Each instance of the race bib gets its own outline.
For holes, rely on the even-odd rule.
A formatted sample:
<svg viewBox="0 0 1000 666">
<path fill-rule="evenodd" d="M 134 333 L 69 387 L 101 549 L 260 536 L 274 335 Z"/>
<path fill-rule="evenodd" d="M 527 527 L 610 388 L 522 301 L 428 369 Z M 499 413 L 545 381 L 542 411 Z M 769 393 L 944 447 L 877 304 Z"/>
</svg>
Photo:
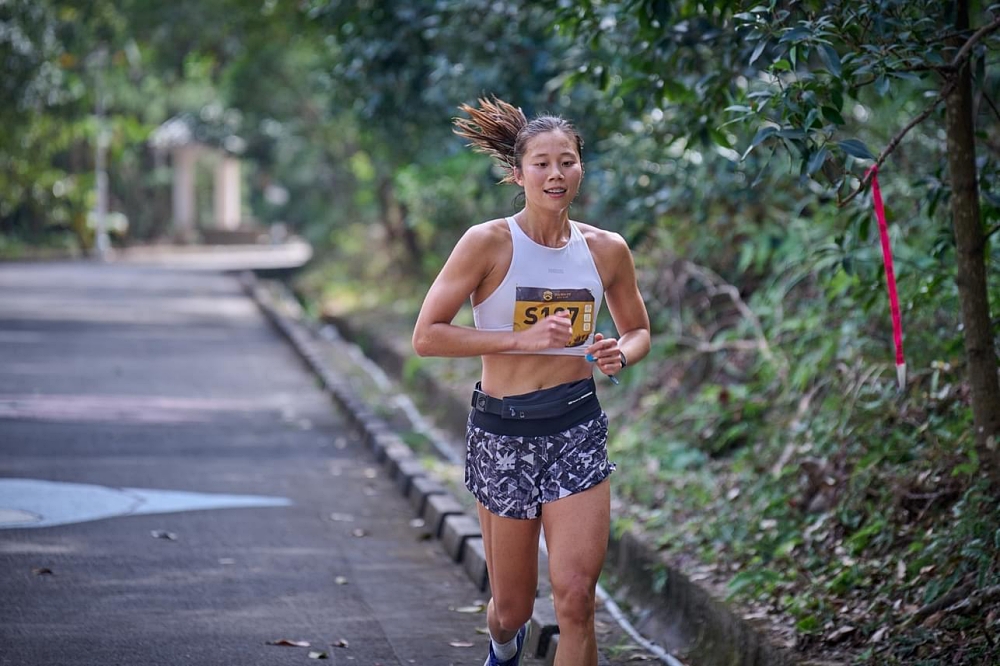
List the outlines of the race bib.
<svg viewBox="0 0 1000 666">
<path fill-rule="evenodd" d="M 517 287 L 514 314 L 513 331 L 524 331 L 542 319 L 563 310 L 570 314 L 572 325 L 572 335 L 566 347 L 575 347 L 585 344 L 593 330 L 595 313 L 594 311 L 595 299 L 590 289 L 553 289 L 530 287 Z"/>
</svg>

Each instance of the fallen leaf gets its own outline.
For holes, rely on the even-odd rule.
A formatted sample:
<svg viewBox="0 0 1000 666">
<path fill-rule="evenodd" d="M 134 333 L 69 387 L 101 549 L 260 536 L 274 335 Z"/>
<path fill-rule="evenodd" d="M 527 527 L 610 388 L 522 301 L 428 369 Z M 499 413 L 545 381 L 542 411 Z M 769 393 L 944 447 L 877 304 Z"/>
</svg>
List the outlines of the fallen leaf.
<svg viewBox="0 0 1000 666">
<path fill-rule="evenodd" d="M 150 535 L 154 538 L 169 540 L 177 540 L 177 535 L 171 532 L 162 530 L 152 530 Z"/>
<path fill-rule="evenodd" d="M 887 626 L 879 629 L 870 637 L 870 642 L 875 643 L 881 642 L 884 638 L 889 629 Z"/>
<path fill-rule="evenodd" d="M 280 639 L 272 641 L 268 641 L 266 645 L 282 646 L 303 648 L 310 647 L 310 643 L 307 641 L 298 641 L 286 639 Z"/>
<path fill-rule="evenodd" d="M 465 641 L 451 641 L 449 644 L 450 646 L 458 648 L 469 648 L 474 647 L 474 643 L 469 642 Z"/>
<path fill-rule="evenodd" d="M 456 612 L 461 613 L 479 613 L 483 611 L 485 607 L 480 604 L 472 605 L 459 607 L 452 609 Z"/>
<path fill-rule="evenodd" d="M 844 638 L 856 630 L 855 626 L 846 625 L 835 630 L 828 635 L 827 639 L 830 643 L 834 643 Z"/>
<path fill-rule="evenodd" d="M 340 639 L 333 643 L 333 647 L 344 648 L 348 648 L 349 644 L 347 640 L 345 639 Z"/>
<path fill-rule="evenodd" d="M 307 656 L 311 659 L 329 659 L 329 655 L 325 652 L 319 651 L 310 651 Z"/>
<path fill-rule="evenodd" d="M 932 614 L 921 624 L 925 628 L 933 628 L 937 626 L 945 617 L 945 613 L 943 611 Z"/>
<path fill-rule="evenodd" d="M 33 568 L 32 573 L 36 575 L 54 575 L 54 573 L 51 569 L 42 567 L 44 568 Z"/>
</svg>

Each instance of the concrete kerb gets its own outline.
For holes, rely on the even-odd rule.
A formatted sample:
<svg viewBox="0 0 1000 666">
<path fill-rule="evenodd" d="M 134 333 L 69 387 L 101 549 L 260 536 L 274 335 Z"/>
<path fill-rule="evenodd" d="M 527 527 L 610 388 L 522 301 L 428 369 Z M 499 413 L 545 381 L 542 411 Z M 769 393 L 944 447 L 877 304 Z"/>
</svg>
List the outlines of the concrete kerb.
<svg viewBox="0 0 1000 666">
<path fill-rule="evenodd" d="M 448 516 L 464 514 L 464 507 L 450 494 L 431 495 L 426 498 L 421 516 L 425 522 L 425 525 L 435 537 L 440 539 L 443 533 L 444 521 Z"/>
<path fill-rule="evenodd" d="M 429 496 L 446 494 L 447 490 L 438 482 L 432 478 L 424 476 L 418 476 L 413 478 L 408 491 L 408 498 L 417 515 L 423 518 L 425 509 Z"/>
<path fill-rule="evenodd" d="M 253 274 L 246 273 L 242 277 L 243 287 L 268 319 L 286 338 L 311 371 L 316 375 L 339 409 L 343 411 L 352 427 L 358 432 L 378 462 L 384 466 L 389 477 L 395 480 L 403 497 L 412 496 L 421 480 L 427 479 L 427 471 L 402 439 L 392 431 L 388 424 L 372 412 L 325 364 L 314 342 L 318 337 L 312 332 L 306 333 L 307 323 L 293 320 L 281 313 Z M 416 513 L 453 560 L 461 565 L 479 591 L 488 591 L 489 586 L 484 549 L 478 519 L 467 516 L 462 505 L 441 486 L 436 489 L 428 491 L 419 502 L 423 510 Z M 536 601 L 532 622 L 532 635 L 551 637 L 559 633 L 550 599 L 541 598 Z M 545 640 L 532 642 L 534 652 L 527 653 L 552 664 L 556 641 Z"/>
</svg>

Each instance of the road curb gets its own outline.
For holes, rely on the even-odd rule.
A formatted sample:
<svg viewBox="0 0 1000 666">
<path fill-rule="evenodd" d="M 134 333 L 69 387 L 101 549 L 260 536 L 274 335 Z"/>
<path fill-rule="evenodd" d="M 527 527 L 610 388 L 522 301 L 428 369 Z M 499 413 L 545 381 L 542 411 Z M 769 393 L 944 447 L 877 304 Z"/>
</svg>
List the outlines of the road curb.
<svg viewBox="0 0 1000 666">
<path fill-rule="evenodd" d="M 240 276 L 243 288 L 270 322 L 284 336 L 346 417 L 349 424 L 360 436 L 379 464 L 383 465 L 389 478 L 395 481 L 401 495 L 413 504 L 416 517 L 424 520 L 429 532 L 440 541 L 446 553 L 461 566 L 478 590 L 488 593 L 489 585 L 485 556 L 478 519 L 467 515 L 462 506 L 447 490 L 433 479 L 414 453 L 383 419 L 376 415 L 324 361 L 319 346 L 323 340 L 304 322 L 280 312 L 272 297 L 251 272 Z M 547 639 L 533 643 L 534 653 L 528 652 L 530 656 L 551 664 L 554 658 L 558 629 L 550 597 L 543 596 L 536 599 L 532 622 L 532 633 Z"/>
</svg>

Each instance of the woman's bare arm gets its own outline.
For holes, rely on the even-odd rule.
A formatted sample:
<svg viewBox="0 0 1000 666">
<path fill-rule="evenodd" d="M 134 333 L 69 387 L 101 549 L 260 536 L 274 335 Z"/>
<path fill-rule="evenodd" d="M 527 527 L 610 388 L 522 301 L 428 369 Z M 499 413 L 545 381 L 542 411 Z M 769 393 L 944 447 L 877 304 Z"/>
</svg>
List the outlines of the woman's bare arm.
<svg viewBox="0 0 1000 666">
<path fill-rule="evenodd" d="M 619 368 L 619 351 L 624 353 L 629 365 L 636 363 L 647 355 L 650 349 L 650 324 L 646 307 L 638 287 L 632 254 L 625 240 L 618 234 L 595 229 L 595 234 L 589 242 L 602 275 L 606 276 L 605 299 L 619 335 L 617 339 L 605 338 L 594 343 L 588 351 L 597 359 L 599 367 L 608 374 L 614 374 Z"/>
</svg>

